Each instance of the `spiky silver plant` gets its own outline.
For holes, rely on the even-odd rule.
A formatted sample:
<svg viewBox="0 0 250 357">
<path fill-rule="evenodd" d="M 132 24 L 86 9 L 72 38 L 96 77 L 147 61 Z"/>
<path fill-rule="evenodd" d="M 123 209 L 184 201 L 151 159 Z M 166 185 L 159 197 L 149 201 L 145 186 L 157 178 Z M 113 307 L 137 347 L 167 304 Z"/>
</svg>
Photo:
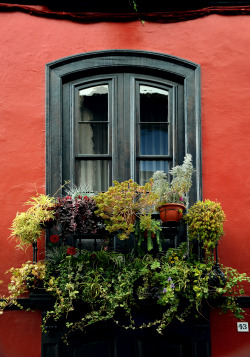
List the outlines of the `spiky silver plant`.
<svg viewBox="0 0 250 357">
<path fill-rule="evenodd" d="M 194 170 L 192 163 L 192 154 L 187 154 L 184 159 L 183 164 L 174 167 L 170 170 L 170 174 L 174 177 L 170 183 L 168 180 L 167 174 L 162 171 L 156 171 L 153 175 L 153 192 L 157 193 L 158 199 L 157 206 L 168 203 L 180 203 L 184 204 L 188 207 L 188 193 L 192 185 L 192 177 Z"/>
</svg>

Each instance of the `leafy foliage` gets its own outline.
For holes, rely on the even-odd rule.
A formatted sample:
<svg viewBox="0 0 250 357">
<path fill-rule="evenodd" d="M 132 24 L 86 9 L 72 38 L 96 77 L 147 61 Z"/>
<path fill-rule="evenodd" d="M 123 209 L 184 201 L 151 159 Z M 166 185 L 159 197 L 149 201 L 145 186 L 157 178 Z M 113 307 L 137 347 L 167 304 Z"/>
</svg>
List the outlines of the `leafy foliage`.
<svg viewBox="0 0 250 357">
<path fill-rule="evenodd" d="M 94 196 L 94 192 L 91 192 L 91 190 L 90 185 L 86 184 L 86 185 L 83 184 L 79 186 L 73 185 L 68 189 L 65 189 L 66 192 L 68 196 L 70 196 L 74 199 L 79 197 L 79 196 L 83 197 L 87 196 L 88 197 L 92 197 Z"/>
<path fill-rule="evenodd" d="M 188 193 L 191 187 L 192 183 L 192 176 L 194 171 L 192 163 L 192 157 L 189 153 L 185 157 L 182 165 L 173 167 L 170 173 L 173 177 L 172 181 L 170 184 L 166 173 L 162 171 L 156 171 L 153 175 L 153 191 L 157 194 L 158 198 L 157 207 L 167 203 L 177 203 L 184 204 L 188 205 Z"/>
<path fill-rule="evenodd" d="M 139 248 L 146 232 L 147 254 L 133 251 L 128 254 L 106 251 L 107 247 L 97 252 L 91 252 L 64 245 L 65 241 L 55 234 L 50 237 L 50 248 L 46 253 L 46 261 L 36 263 L 26 262 L 19 268 L 9 270 L 12 275 L 9 287 L 9 296 L 4 297 L 0 305 L 1 311 L 9 305 L 15 305 L 22 308 L 18 298 L 33 288 L 42 288 L 54 297 L 54 305 L 47 313 L 43 321 L 43 330 L 50 319 L 63 321 L 69 333 L 77 329 L 84 330 L 89 326 L 101 321 L 110 320 L 126 328 L 143 328 L 154 327 L 160 334 L 175 317 L 183 322 L 190 313 L 199 315 L 205 302 L 221 307 L 223 311 L 232 311 L 237 318 L 242 318 L 244 312 L 238 304 L 237 297 L 244 294 L 243 283 L 250 283 L 250 277 L 232 268 L 222 266 L 220 272 L 211 253 L 206 261 L 197 260 L 185 243 L 178 248 L 162 252 L 160 236 L 161 228 L 160 222 L 152 218 L 156 200 L 169 199 L 168 189 L 179 197 L 186 198 L 191 185 L 192 168 L 191 156 L 187 155 L 182 166 L 174 168 L 171 172 L 174 177 L 171 184 L 154 180 L 154 190 L 152 180 L 142 187 L 131 180 L 120 183 L 116 182 L 107 192 L 101 193 L 95 197 L 69 196 L 57 200 L 41 194 L 26 203 L 31 206 L 25 213 L 18 213 L 12 224 L 12 236 L 17 238 L 21 247 L 26 246 L 36 241 L 48 222 L 64 236 L 75 234 L 95 234 L 103 224 L 101 219 L 105 219 L 106 231 L 118 233 L 119 239 L 128 239 L 130 234 L 136 230 Z M 189 210 L 185 220 L 188 224 L 188 233 L 191 240 L 197 238 L 203 242 L 206 251 L 212 251 L 223 233 L 223 223 L 226 217 L 219 203 L 207 201 L 195 203 Z M 158 306 L 160 313 L 148 323 L 141 323 L 136 319 L 137 311 L 148 301 L 153 306 Z M 153 246 L 152 234 L 155 234 L 160 253 L 156 257 L 149 254 Z M 74 313 L 81 311 L 81 316 Z"/>
<path fill-rule="evenodd" d="M 188 213 L 184 218 L 185 221 L 188 225 L 188 229 L 189 239 L 197 239 L 203 243 L 204 247 L 207 251 L 213 249 L 214 249 L 220 238 L 224 233 L 223 228 L 223 224 L 226 218 L 223 210 L 220 203 L 212 201 L 208 200 L 197 202 L 189 208 Z"/>
<path fill-rule="evenodd" d="M 74 198 L 70 196 L 59 198 L 56 205 L 54 210 L 56 219 L 54 224 L 57 226 L 57 230 L 61 231 L 66 236 L 72 234 L 96 234 L 98 229 L 100 225 L 100 220 L 95 213 L 96 208 L 96 204 L 95 200 L 91 197 L 86 196 L 82 197 L 80 195 Z"/>
<path fill-rule="evenodd" d="M 161 222 L 157 220 L 151 218 L 151 215 L 141 215 L 139 221 L 136 226 L 135 231 L 135 235 L 138 240 L 138 242 L 137 243 L 139 250 L 142 244 L 146 237 L 147 243 L 147 251 L 150 252 L 153 248 L 153 239 L 155 240 L 159 248 L 159 251 L 162 251 L 162 241 L 161 243 L 162 238 L 160 234 L 162 230 L 161 226 Z"/>
<path fill-rule="evenodd" d="M 142 257 L 136 256 L 132 253 L 126 255 L 102 250 L 97 252 L 82 251 L 72 255 L 67 254 L 67 247 L 52 248 L 46 262 L 39 262 L 35 264 L 28 262 L 18 269 L 11 268 L 12 278 L 9 287 L 10 296 L 1 303 L 2 309 L 11 304 L 20 305 L 17 299 L 19 295 L 27 292 L 27 286 L 37 286 L 37 280 L 41 281 L 45 289 L 54 297 L 55 301 L 53 308 L 48 311 L 43 321 L 43 330 L 50 319 L 63 321 L 69 333 L 77 329 L 84 331 L 87 327 L 100 321 L 111 320 L 126 328 L 143 328 L 154 327 L 160 334 L 174 318 L 184 321 L 189 314 L 195 312 L 199 315 L 206 301 L 211 305 L 221 306 L 224 311 L 232 311 L 237 318 L 243 318 L 243 311 L 237 302 L 237 297 L 244 293 L 242 282 L 250 282 L 250 278 L 234 269 L 227 267 L 221 267 L 225 276 L 225 281 L 217 277 L 217 283 L 213 285 L 214 266 L 212 261 L 205 263 L 198 261 L 192 256 L 188 257 L 186 244 L 182 244 L 179 248 L 170 250 L 155 257 L 148 254 Z M 136 313 L 141 306 L 149 301 L 152 306 L 159 306 L 160 314 L 147 323 L 141 323 L 136 318 Z M 81 315 L 74 315 L 74 310 L 80 307 Z M 224 295 L 226 297 L 221 301 L 216 299 Z"/>
<path fill-rule="evenodd" d="M 112 186 L 105 192 L 98 194 L 95 198 L 97 205 L 96 214 L 106 220 L 106 228 L 110 233 L 119 231 L 118 236 L 121 239 L 128 239 L 130 233 L 134 232 L 135 227 L 134 225 L 136 216 L 145 215 L 145 214 L 149 215 L 153 212 L 156 195 L 152 191 L 152 182 L 148 182 L 142 187 L 132 180 L 128 180 L 120 183 L 114 180 L 114 186 Z"/>
<path fill-rule="evenodd" d="M 24 249 L 31 245 L 32 243 L 36 242 L 41 235 L 44 230 L 46 223 L 54 219 L 54 213 L 53 209 L 55 205 L 55 199 L 47 195 L 40 194 L 34 197 L 31 197 L 31 201 L 26 202 L 25 204 L 31 206 L 24 212 L 18 213 L 13 221 L 11 228 L 11 237 L 15 237 L 18 243 L 18 247 Z"/>
<path fill-rule="evenodd" d="M 17 299 L 21 296 L 29 292 L 29 288 L 37 286 L 39 283 L 45 279 L 45 263 L 42 261 L 40 261 L 35 264 L 30 261 L 22 264 L 21 268 L 15 268 L 13 267 L 5 273 L 11 273 L 11 281 L 8 286 L 9 296 L 2 296 L 2 300 L 0 303 L 0 314 L 3 313 L 3 309 L 9 306 L 14 305 L 23 310 L 23 307 L 21 303 L 19 303 Z"/>
</svg>

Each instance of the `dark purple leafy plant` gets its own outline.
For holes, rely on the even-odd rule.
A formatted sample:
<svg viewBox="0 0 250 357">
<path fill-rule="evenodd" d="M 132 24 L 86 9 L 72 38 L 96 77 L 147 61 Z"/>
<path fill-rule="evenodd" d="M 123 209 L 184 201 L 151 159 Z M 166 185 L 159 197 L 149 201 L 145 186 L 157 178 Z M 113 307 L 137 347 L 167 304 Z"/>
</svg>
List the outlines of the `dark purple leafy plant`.
<svg viewBox="0 0 250 357">
<path fill-rule="evenodd" d="M 94 199 L 90 197 L 86 196 L 78 196 L 74 198 L 67 196 L 68 197 L 58 198 L 58 202 L 55 208 L 55 213 L 57 229 L 60 230 L 62 235 L 65 236 L 75 234 L 79 235 L 84 234 L 96 234 L 100 225 L 100 217 L 96 216 L 94 212 L 96 209 L 96 203 Z"/>
</svg>

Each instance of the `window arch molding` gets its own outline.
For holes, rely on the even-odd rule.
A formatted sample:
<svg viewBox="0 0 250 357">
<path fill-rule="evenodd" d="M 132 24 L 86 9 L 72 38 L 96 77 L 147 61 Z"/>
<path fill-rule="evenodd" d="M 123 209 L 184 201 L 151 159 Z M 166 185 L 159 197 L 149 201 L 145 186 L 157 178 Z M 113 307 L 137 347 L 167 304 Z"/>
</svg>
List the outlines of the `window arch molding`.
<svg viewBox="0 0 250 357">
<path fill-rule="evenodd" d="M 63 183 L 64 180 L 63 175 L 64 166 L 68 164 L 63 161 L 63 151 L 69 144 L 63 140 L 63 132 L 68 130 L 70 123 L 65 120 L 65 116 L 70 116 L 72 109 L 68 103 L 72 97 L 72 83 L 75 83 L 82 78 L 86 79 L 91 76 L 95 76 L 122 72 L 126 73 L 133 72 L 138 74 L 155 76 L 166 80 L 177 88 L 180 83 L 182 90 L 176 92 L 177 105 L 182 108 L 179 114 L 183 123 L 183 142 L 179 144 L 183 146 L 182 154 L 173 157 L 173 165 L 181 164 L 183 157 L 183 153 L 192 153 L 193 161 L 196 170 L 192 188 L 190 194 L 190 203 L 202 198 L 201 167 L 201 121 L 200 98 L 200 66 L 192 62 L 176 57 L 165 54 L 145 51 L 129 50 L 105 50 L 107 51 L 90 52 L 71 56 L 57 60 L 46 65 L 46 190 L 48 194 L 54 194 Z"/>
</svg>

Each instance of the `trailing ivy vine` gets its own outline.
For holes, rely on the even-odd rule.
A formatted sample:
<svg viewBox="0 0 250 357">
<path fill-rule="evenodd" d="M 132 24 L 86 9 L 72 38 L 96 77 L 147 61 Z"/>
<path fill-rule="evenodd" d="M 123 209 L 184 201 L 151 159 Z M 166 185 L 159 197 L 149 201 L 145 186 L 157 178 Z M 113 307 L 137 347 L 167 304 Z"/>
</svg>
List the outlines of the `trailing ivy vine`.
<svg viewBox="0 0 250 357">
<path fill-rule="evenodd" d="M 190 313 L 201 314 L 206 301 L 211 306 L 219 306 L 225 311 L 231 310 L 238 319 L 243 318 L 244 312 L 237 302 L 237 297 L 244 292 L 242 282 L 250 282 L 250 278 L 244 274 L 240 274 L 234 269 L 227 267 L 221 267 L 226 279 L 219 279 L 214 270 L 212 260 L 204 263 L 197 260 L 191 255 L 187 256 L 187 246 L 183 243 L 179 248 L 170 250 L 155 257 L 149 254 L 137 256 L 132 253 L 126 255 L 103 250 L 96 252 L 70 250 L 65 247 L 52 247 L 46 261 L 33 264 L 29 262 L 17 269 L 11 268 L 12 278 L 9 287 L 9 296 L 4 299 L 1 304 L 2 309 L 11 304 L 21 306 L 18 297 L 32 287 L 39 290 L 41 287 L 55 299 L 52 307 L 47 313 L 43 321 L 43 330 L 46 331 L 46 326 L 51 320 L 63 323 L 67 331 L 66 335 L 76 330 L 84 331 L 89 326 L 101 321 L 111 320 L 121 326 L 132 329 L 154 327 L 161 335 L 169 323 L 175 319 L 184 321 Z M 140 323 L 136 317 L 138 312 L 145 303 L 157 307 L 159 311 L 155 318 L 146 323 Z M 80 316 L 73 314 L 76 310 L 81 312 Z M 226 296 L 221 300 L 217 299 Z"/>
</svg>

